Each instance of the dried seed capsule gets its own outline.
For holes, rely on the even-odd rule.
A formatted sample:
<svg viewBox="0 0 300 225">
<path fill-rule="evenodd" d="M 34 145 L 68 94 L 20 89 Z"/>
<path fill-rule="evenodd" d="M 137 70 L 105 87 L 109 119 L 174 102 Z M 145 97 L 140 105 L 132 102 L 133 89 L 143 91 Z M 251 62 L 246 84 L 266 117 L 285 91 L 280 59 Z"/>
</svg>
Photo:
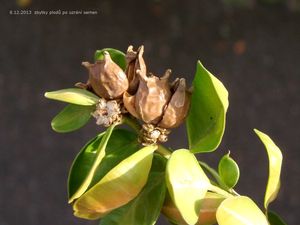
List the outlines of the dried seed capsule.
<svg viewBox="0 0 300 225">
<path fill-rule="evenodd" d="M 133 51 L 133 46 L 129 46 L 127 50 L 126 56 L 127 67 L 125 72 L 127 76 L 129 82 L 129 86 L 128 91 L 130 94 L 134 94 L 136 91 L 138 87 L 139 81 L 139 77 L 137 73 L 135 72 L 140 69 L 140 73 L 144 74 L 146 77 L 146 66 L 143 57 L 144 50 L 144 46 L 140 46 L 137 51 L 138 52 Z"/>
<path fill-rule="evenodd" d="M 135 117 L 139 119 L 140 119 L 140 118 L 136 111 L 135 107 L 135 103 L 136 97 L 131 95 L 127 92 L 125 92 L 123 96 L 123 102 L 125 107 L 130 114 Z"/>
<path fill-rule="evenodd" d="M 170 77 L 171 70 L 167 70 L 164 76 L 160 78 L 155 76 L 151 75 L 149 77 L 144 74 L 138 70 L 137 73 L 140 79 L 139 87 L 135 95 L 131 95 L 125 91 L 123 98 L 124 105 L 128 112 L 138 119 L 142 119 L 146 123 L 150 123 L 155 124 L 161 120 L 163 111 L 165 107 L 171 96 L 170 85 L 169 87 L 168 81 L 169 75 Z"/>
<path fill-rule="evenodd" d="M 108 99 L 114 99 L 121 98 L 123 94 L 128 88 L 129 84 L 128 85 L 128 80 L 125 74 L 121 68 L 117 64 L 113 62 L 108 52 L 104 51 L 104 60 L 95 61 L 97 62 L 95 64 L 91 64 L 87 62 L 83 62 L 82 65 L 86 67 L 89 71 L 89 80 L 88 82 L 91 86 L 94 92 L 101 97 Z"/>
<path fill-rule="evenodd" d="M 186 89 L 186 84 L 185 79 L 181 78 L 182 79 L 177 79 L 174 83 L 174 93 L 171 98 L 171 99 L 166 108 L 162 119 L 158 124 L 159 127 L 166 128 L 172 128 L 176 127 L 181 123 L 182 123 L 188 113 L 190 102 L 190 95 Z"/>
<path fill-rule="evenodd" d="M 166 71 L 163 77 L 159 78 L 151 74 L 150 76 L 146 76 L 138 70 L 137 72 L 140 77 L 139 87 L 135 95 L 135 109 L 140 118 L 146 123 L 150 123 L 155 124 L 161 120 L 165 106 L 169 102 L 171 95 L 170 87 L 168 81 L 169 75 L 170 77 L 171 70 Z"/>
</svg>

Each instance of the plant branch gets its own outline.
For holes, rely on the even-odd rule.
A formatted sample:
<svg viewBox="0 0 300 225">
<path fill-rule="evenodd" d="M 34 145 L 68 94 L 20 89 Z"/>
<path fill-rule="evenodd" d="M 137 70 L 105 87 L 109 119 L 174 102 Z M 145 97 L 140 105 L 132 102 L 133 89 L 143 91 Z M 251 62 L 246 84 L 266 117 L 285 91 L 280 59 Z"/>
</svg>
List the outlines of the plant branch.
<svg viewBox="0 0 300 225">
<path fill-rule="evenodd" d="M 200 161 L 198 161 L 201 166 L 211 174 L 220 186 L 222 189 L 227 190 L 228 190 L 228 188 L 221 179 L 219 175 L 216 171 L 215 169 L 214 169 L 204 162 Z"/>
<path fill-rule="evenodd" d="M 228 192 L 236 196 L 239 196 L 239 192 L 238 194 L 233 188 L 228 188 L 227 186 L 222 180 L 219 175 L 216 171 L 215 169 L 214 169 L 204 162 L 200 161 L 198 161 L 200 165 L 212 175 L 217 182 L 220 187 L 221 188 L 227 192 Z"/>
<path fill-rule="evenodd" d="M 159 153 L 167 159 L 170 157 L 171 153 L 172 153 L 169 149 L 162 145 L 158 145 L 157 153 L 158 152 Z"/>
<path fill-rule="evenodd" d="M 136 119 L 131 116 L 123 116 L 122 123 L 126 124 L 132 128 L 136 133 L 139 133 L 141 129 L 141 126 Z M 170 157 L 171 153 L 171 151 L 167 148 L 164 146 L 159 144 L 158 147 L 158 149 L 156 151 L 166 158 L 168 159 Z"/>
<path fill-rule="evenodd" d="M 216 171 L 207 164 L 199 160 L 199 164 L 209 172 L 214 178 L 217 182 L 220 187 L 216 186 L 212 184 L 211 187 L 211 191 L 213 191 L 222 195 L 226 197 L 229 197 L 234 195 L 238 195 L 238 193 L 233 190 L 228 188 L 221 179 Z M 141 129 L 141 126 L 138 121 L 134 117 L 130 116 L 123 116 L 122 123 L 126 124 L 132 128 L 136 133 L 139 133 Z M 158 144 L 158 147 L 156 151 L 167 159 L 169 159 L 172 152 L 166 147 L 162 145 Z"/>
<path fill-rule="evenodd" d="M 135 118 L 131 116 L 123 116 L 122 121 L 122 123 L 126 124 L 132 128 L 136 133 L 139 133 L 140 129 L 141 131 L 141 126 Z"/>
</svg>

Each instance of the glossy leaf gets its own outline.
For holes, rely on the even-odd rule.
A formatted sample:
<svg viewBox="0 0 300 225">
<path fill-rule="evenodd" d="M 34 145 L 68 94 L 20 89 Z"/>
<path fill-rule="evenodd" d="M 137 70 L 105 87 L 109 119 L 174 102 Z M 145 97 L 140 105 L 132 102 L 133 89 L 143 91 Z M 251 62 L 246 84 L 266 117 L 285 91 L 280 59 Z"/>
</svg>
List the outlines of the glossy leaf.
<svg viewBox="0 0 300 225">
<path fill-rule="evenodd" d="M 228 92 L 222 83 L 215 77 L 198 61 L 196 73 L 193 83 L 193 92 L 191 100 L 191 106 L 187 120 L 187 127 L 189 143 L 189 146 L 192 152 L 196 153 L 203 152 L 210 152 L 215 150 L 219 146 L 224 132 L 225 126 L 226 113 L 228 106 Z"/>
<path fill-rule="evenodd" d="M 232 197 L 228 198 L 222 202 L 217 211 L 216 215 L 217 221 L 219 225 L 268 225 L 268 222 L 265 216 L 262 212 L 257 206 L 250 198 L 243 196 L 239 196 L 237 197 Z"/>
<path fill-rule="evenodd" d="M 228 188 L 233 188 L 237 183 L 239 179 L 240 171 L 239 173 L 239 168 L 236 162 L 230 157 L 229 153 L 225 155 L 224 155 L 220 161 L 218 166 L 218 170 L 220 177 L 224 183 L 225 183 Z"/>
<path fill-rule="evenodd" d="M 84 126 L 89 120 L 91 116 L 91 113 L 95 110 L 95 106 L 83 106 L 79 105 L 69 104 L 58 114 L 54 117 L 51 123 L 51 126 L 54 131 L 61 133 L 70 132 L 78 129 Z"/>
<path fill-rule="evenodd" d="M 267 216 L 268 216 L 268 220 L 270 224 L 271 225 L 287 225 L 280 216 L 276 214 L 276 213 L 272 211 L 268 211 Z"/>
<path fill-rule="evenodd" d="M 79 188 L 87 176 L 89 172 L 92 167 L 96 157 L 97 150 L 100 144 L 102 138 L 105 133 L 106 132 L 103 132 L 91 140 L 81 149 L 79 153 L 76 157 L 70 169 L 68 180 L 68 198 L 71 199 L 71 198 L 76 192 Z"/>
<path fill-rule="evenodd" d="M 268 156 L 269 160 L 269 175 L 264 201 L 264 206 L 267 210 L 269 203 L 273 201 L 277 196 L 278 192 L 280 188 L 280 179 L 282 163 L 282 154 L 280 150 L 272 140 L 269 136 L 260 131 L 256 129 L 254 129 L 255 132 L 263 143 L 267 151 Z"/>
<path fill-rule="evenodd" d="M 72 104 L 89 106 L 97 104 L 99 100 L 99 97 L 92 93 L 86 90 L 77 88 L 71 88 L 67 89 L 64 89 L 50 92 L 46 92 L 44 96 L 47 98 L 60 101 L 67 102 Z"/>
<path fill-rule="evenodd" d="M 92 181 L 90 185 L 90 187 L 94 186 L 97 183 L 112 169 L 116 166 L 122 161 L 131 155 L 139 150 L 140 150 L 140 145 L 137 138 L 138 138 L 136 134 L 133 133 L 126 130 L 117 130 L 112 136 L 110 139 L 106 148 L 106 154 L 105 156 L 98 167 L 95 173 Z"/>
<path fill-rule="evenodd" d="M 210 192 L 207 192 L 204 198 L 200 200 L 200 207 L 198 219 L 196 225 L 212 225 L 216 223 L 216 213 L 217 209 L 221 203 L 224 199 L 224 197 L 218 194 Z M 180 213 L 172 201 L 169 195 L 167 195 L 164 205 L 162 209 L 162 212 L 169 220 L 175 224 L 186 225 L 188 225 L 187 224 L 182 217 Z"/>
<path fill-rule="evenodd" d="M 138 196 L 127 204 L 113 211 L 102 219 L 100 225 L 136 225 L 134 224 L 143 225 L 154 225 L 160 213 L 161 208 L 164 200 L 165 194 L 166 189 L 164 175 L 165 177 L 165 168 L 166 160 L 159 155 L 155 155 L 153 159 L 153 163 L 150 171 L 149 176 L 147 183 L 143 189 L 138 195 Z"/>
<path fill-rule="evenodd" d="M 106 147 L 105 151 L 105 155 L 96 170 L 93 178 L 90 185 L 91 186 L 96 182 L 97 182 L 109 171 L 123 160 L 138 150 L 139 150 L 139 145 L 137 142 L 137 136 L 133 133 L 127 130 L 119 129 L 115 129 L 111 135 Z M 87 144 L 83 147 L 75 159 L 72 166 L 70 170 L 68 181 L 68 187 L 69 199 L 73 196 L 85 179 L 90 171 L 94 163 L 97 156 L 97 150 L 99 146 L 104 133 L 102 133 L 94 138 Z"/>
<path fill-rule="evenodd" d="M 95 156 L 92 164 L 90 165 L 89 169 L 85 175 L 86 175 L 80 184 L 80 185 L 76 191 L 69 199 L 69 203 L 73 202 L 74 200 L 78 198 L 87 190 L 91 183 L 94 176 L 96 170 L 99 165 L 107 152 L 105 152 L 106 146 L 114 128 L 114 126 L 110 126 L 106 131 L 105 133 L 101 138 L 100 144 L 99 145 L 95 153 Z M 83 165 L 81 166 L 85 166 L 87 165 Z"/>
<path fill-rule="evenodd" d="M 73 206 L 74 211 L 74 215 L 78 217 L 92 220 L 101 218 L 113 210 L 126 204 L 137 196 L 146 183 L 147 181 L 152 162 L 153 153 L 158 146 L 147 146 L 138 151 L 121 162 L 107 173 L 102 179 L 79 198 L 75 202 Z"/>
<path fill-rule="evenodd" d="M 205 195 L 210 185 L 209 179 L 207 177 L 200 166 L 195 156 L 189 151 L 184 149 L 180 149 L 173 152 L 170 157 L 167 164 L 166 175 L 166 180 L 168 189 L 172 199 L 174 203 L 180 212 L 185 221 L 189 224 L 195 224 L 198 219 L 198 213 L 200 209 L 200 201 Z"/>
<path fill-rule="evenodd" d="M 104 51 L 110 52 L 109 53 L 112 59 L 121 69 L 125 70 L 126 68 L 126 63 L 125 54 L 122 52 L 116 49 L 110 48 L 105 48 L 101 50 L 97 50 L 95 53 L 95 61 L 104 59 Z"/>
</svg>

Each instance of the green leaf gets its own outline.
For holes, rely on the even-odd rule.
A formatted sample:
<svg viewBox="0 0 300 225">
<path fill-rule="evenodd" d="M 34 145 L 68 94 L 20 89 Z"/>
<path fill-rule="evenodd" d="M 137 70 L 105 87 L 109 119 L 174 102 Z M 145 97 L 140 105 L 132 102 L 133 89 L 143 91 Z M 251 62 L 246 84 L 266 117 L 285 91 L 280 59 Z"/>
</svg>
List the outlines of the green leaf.
<svg viewBox="0 0 300 225">
<path fill-rule="evenodd" d="M 265 216 L 262 212 L 250 198 L 243 196 L 240 196 L 236 197 L 232 197 L 228 198 L 222 202 L 217 211 L 216 215 L 217 221 L 219 225 L 268 225 L 268 222 Z"/>
<path fill-rule="evenodd" d="M 47 98 L 60 101 L 67 102 L 72 104 L 89 106 L 97 104 L 99 100 L 99 97 L 92 93 L 86 90 L 77 88 L 68 88 L 70 89 L 65 89 L 49 92 L 47 92 L 43 95 Z"/>
<path fill-rule="evenodd" d="M 92 220 L 101 218 L 113 210 L 126 204 L 137 196 L 146 183 L 147 181 L 152 162 L 153 153 L 158 146 L 147 146 L 138 151 L 121 162 L 107 173 L 102 179 L 79 198 L 75 202 L 73 206 L 74 215 L 78 217 Z"/>
<path fill-rule="evenodd" d="M 113 211 L 102 219 L 100 225 L 136 225 L 134 224 L 143 225 L 154 225 L 158 217 L 164 200 L 166 188 L 164 179 L 165 173 L 165 168 L 166 160 L 160 156 L 155 154 L 147 183 L 143 189 L 138 195 L 137 197 L 127 204 Z"/>
<path fill-rule="evenodd" d="M 207 192 L 204 198 L 200 200 L 200 207 L 198 221 L 195 225 L 212 225 L 216 223 L 216 212 L 218 208 L 221 203 L 225 198 L 222 196 L 218 194 L 210 192 Z M 182 217 L 180 213 L 172 201 L 169 195 L 167 195 L 164 205 L 162 209 L 162 213 L 171 221 L 175 224 L 186 225 L 188 225 L 187 224 Z"/>
<path fill-rule="evenodd" d="M 69 199 L 74 195 L 81 185 L 87 176 L 89 172 L 92 167 L 95 160 L 97 151 L 103 136 L 106 132 L 103 132 L 91 140 L 81 149 L 79 153 L 76 157 L 70 169 L 68 180 L 68 197 Z"/>
<path fill-rule="evenodd" d="M 95 58 L 94 56 L 95 61 L 104 59 L 104 51 L 110 52 L 109 53 L 112 59 L 121 69 L 125 70 L 126 68 L 126 63 L 125 54 L 122 52 L 116 49 L 110 48 L 105 48 L 101 50 L 97 50 L 95 53 Z"/>
<path fill-rule="evenodd" d="M 95 106 L 83 106 L 71 104 L 69 104 L 58 114 L 54 117 L 51 123 L 52 129 L 57 132 L 61 133 L 70 132 L 78 129 L 84 126 L 89 120 L 91 116 L 91 113 L 95 110 Z"/>
<path fill-rule="evenodd" d="M 287 225 L 280 216 L 276 214 L 276 213 L 272 211 L 268 211 L 267 214 L 269 223 L 271 224 L 269 225 Z"/>
<path fill-rule="evenodd" d="M 206 70 L 202 64 L 198 60 L 196 74 L 193 83 L 193 92 L 191 100 L 191 106 L 187 120 L 187 127 L 190 150 L 195 153 L 204 152 L 210 152 L 215 150 L 219 146 L 224 132 L 225 126 L 226 113 L 228 106 L 228 92 L 222 83 L 207 70 Z"/>
<path fill-rule="evenodd" d="M 269 136 L 260 131 L 256 129 L 254 129 L 255 132 L 263 143 L 267 151 L 268 156 L 269 160 L 269 175 L 264 201 L 264 206 L 267 210 L 267 208 L 270 202 L 272 202 L 276 198 L 280 188 L 280 179 L 282 163 L 282 154 L 280 150 L 272 140 Z"/>
<path fill-rule="evenodd" d="M 189 151 L 184 149 L 173 151 L 170 157 L 167 164 L 166 175 L 166 181 L 169 192 L 174 203 L 178 209 L 185 221 L 189 224 L 195 224 L 198 219 L 198 212 L 199 214 L 201 200 L 205 195 L 210 185 L 209 179 L 207 177 L 200 166 L 195 156 Z"/>
<path fill-rule="evenodd" d="M 97 182 L 109 171 L 119 163 L 130 155 L 139 150 L 139 145 L 137 141 L 137 136 L 133 133 L 127 130 L 119 129 L 115 129 L 111 135 L 106 147 L 105 151 L 106 153 L 100 164 L 97 168 L 94 174 L 93 180 L 91 182 L 90 186 Z M 100 134 L 93 139 L 87 144 L 83 147 L 75 159 L 72 166 L 70 170 L 68 181 L 68 189 L 69 199 L 73 196 L 85 179 L 90 171 L 94 163 L 97 156 L 97 150 L 103 136 L 105 132 Z"/>
<path fill-rule="evenodd" d="M 218 170 L 220 177 L 224 183 L 225 183 L 228 188 L 233 188 L 237 183 L 239 179 L 240 174 L 238 165 L 237 164 L 230 156 L 230 153 L 229 153 L 225 155 L 224 155 L 220 161 L 218 166 Z"/>
<path fill-rule="evenodd" d="M 107 129 L 105 133 L 101 138 L 101 140 L 96 152 L 94 153 L 95 155 L 93 162 L 89 165 L 82 165 L 78 164 L 75 166 L 88 166 L 88 170 L 85 170 L 85 176 L 80 183 L 80 185 L 76 188 L 76 192 L 70 196 L 69 201 L 69 203 L 73 202 L 74 200 L 78 198 L 87 190 L 91 183 L 97 168 L 104 157 L 106 153 L 105 150 L 109 139 L 115 126 L 113 125 Z M 73 169 L 72 167 L 71 172 Z M 74 160 L 77 161 L 77 160 L 78 159 Z M 74 166 L 75 165 L 71 166 L 74 167 Z M 79 172 L 83 173 L 80 171 L 79 171 Z M 73 173 L 74 175 L 74 170 Z"/>
</svg>

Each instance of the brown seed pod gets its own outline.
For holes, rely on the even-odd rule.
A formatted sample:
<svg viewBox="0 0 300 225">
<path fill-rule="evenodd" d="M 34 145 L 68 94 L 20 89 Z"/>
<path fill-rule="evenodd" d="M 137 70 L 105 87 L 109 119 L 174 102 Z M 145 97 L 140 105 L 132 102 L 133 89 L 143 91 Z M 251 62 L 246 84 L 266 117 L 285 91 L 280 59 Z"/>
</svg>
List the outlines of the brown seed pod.
<svg viewBox="0 0 300 225">
<path fill-rule="evenodd" d="M 170 85 L 169 87 L 168 79 L 171 73 L 171 69 L 166 71 L 163 77 L 159 78 L 151 74 L 147 77 L 138 70 L 137 72 L 140 76 L 140 80 L 138 89 L 135 95 L 135 109 L 140 119 L 142 119 L 145 123 L 149 123 L 156 124 L 162 119 L 163 112 L 166 105 L 169 101 L 171 96 Z"/>
<path fill-rule="evenodd" d="M 140 118 L 136 111 L 135 104 L 136 97 L 133 95 L 131 95 L 127 92 L 125 92 L 123 96 L 123 102 L 125 107 L 130 114 L 135 117 L 139 119 L 140 119 Z"/>
<path fill-rule="evenodd" d="M 121 98 L 123 94 L 128 88 L 129 84 L 128 85 L 128 80 L 125 74 L 121 68 L 117 64 L 113 62 L 108 52 L 104 51 L 104 60 L 98 60 L 95 64 L 91 64 L 88 62 L 84 62 L 81 64 L 88 69 L 89 73 L 89 78 L 88 83 L 96 94 L 106 99 L 114 99 Z"/>
<path fill-rule="evenodd" d="M 184 78 L 180 78 L 182 79 L 176 79 L 173 86 L 174 88 L 174 93 L 164 112 L 162 120 L 158 123 L 158 126 L 164 128 L 173 128 L 178 126 L 183 122 L 186 117 L 187 116 L 190 104 L 190 94 L 186 89 L 186 82 Z"/>
<path fill-rule="evenodd" d="M 127 50 L 126 56 L 125 56 L 127 64 L 126 70 L 125 72 L 127 76 L 129 83 L 128 93 L 133 94 L 135 93 L 138 87 L 139 83 L 139 77 L 137 73 L 135 72 L 140 69 L 140 73 L 146 75 L 146 66 L 143 57 L 144 50 L 144 46 L 140 46 L 136 53 L 133 49 L 133 46 L 129 46 Z"/>
</svg>

